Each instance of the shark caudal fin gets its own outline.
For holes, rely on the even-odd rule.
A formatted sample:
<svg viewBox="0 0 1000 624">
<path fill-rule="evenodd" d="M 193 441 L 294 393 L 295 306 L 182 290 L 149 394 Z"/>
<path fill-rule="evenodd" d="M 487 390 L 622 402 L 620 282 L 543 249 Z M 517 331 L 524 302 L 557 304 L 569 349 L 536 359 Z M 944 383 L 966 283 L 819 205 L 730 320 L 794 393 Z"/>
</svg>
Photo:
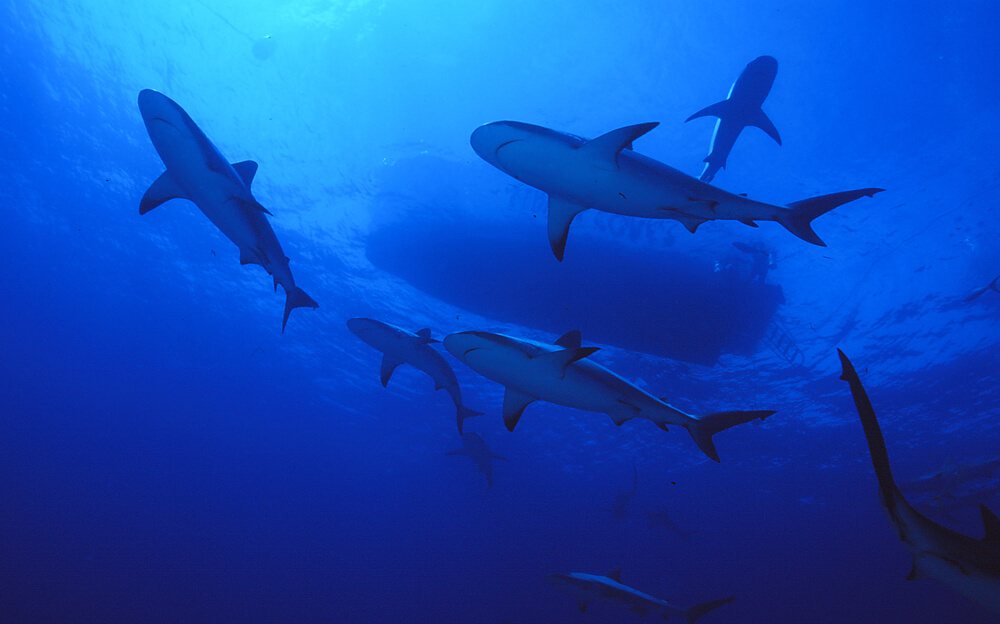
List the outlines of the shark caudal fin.
<svg viewBox="0 0 1000 624">
<path fill-rule="evenodd" d="M 763 420 L 777 412 L 773 410 L 757 410 L 753 411 L 729 411 L 719 412 L 692 419 L 685 425 L 691 436 L 700 449 L 710 458 L 717 462 L 720 460 L 712 438 L 715 434 L 731 427 L 758 419 Z"/>
<path fill-rule="evenodd" d="M 717 608 L 733 601 L 735 597 L 726 598 L 695 605 L 687 609 L 684 614 L 685 620 L 688 624 L 692 624 L 700 617 Z"/>
<path fill-rule="evenodd" d="M 300 307 L 305 307 L 318 308 L 318 304 L 299 287 L 293 287 L 286 291 L 286 302 L 283 315 L 282 326 L 282 332 L 284 332 L 289 315 L 292 309 Z"/>
<path fill-rule="evenodd" d="M 795 235 L 805 241 L 820 246 L 827 246 L 811 228 L 811 221 L 820 216 L 840 206 L 865 196 L 870 197 L 885 190 L 878 188 L 867 188 L 857 190 L 834 193 L 794 202 L 788 205 L 788 209 L 780 212 L 777 217 L 778 222 Z"/>
<path fill-rule="evenodd" d="M 463 405 L 459 405 L 456 407 L 457 411 L 457 426 L 459 434 L 463 435 L 463 425 L 466 418 L 478 416 L 483 414 L 483 412 L 473 410 Z"/>
</svg>

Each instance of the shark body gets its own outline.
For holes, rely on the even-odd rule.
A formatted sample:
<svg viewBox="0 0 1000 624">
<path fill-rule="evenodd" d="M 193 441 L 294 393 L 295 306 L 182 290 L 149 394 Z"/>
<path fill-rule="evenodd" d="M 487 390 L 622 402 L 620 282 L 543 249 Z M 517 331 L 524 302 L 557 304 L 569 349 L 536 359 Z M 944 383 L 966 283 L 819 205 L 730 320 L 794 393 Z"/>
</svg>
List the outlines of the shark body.
<svg viewBox="0 0 1000 624">
<path fill-rule="evenodd" d="M 479 127 L 471 136 L 472 147 L 480 157 L 507 174 L 548 194 L 548 235 L 551 248 L 557 259 L 562 260 L 570 225 L 576 214 L 589 209 L 636 217 L 678 220 L 693 234 L 701 224 L 711 220 L 735 220 L 754 227 L 757 221 L 776 221 L 803 240 L 821 246 L 826 245 L 811 228 L 812 220 L 841 205 L 864 196 L 871 196 L 884 189 L 870 188 L 840 192 L 794 202 L 785 207 L 760 202 L 719 189 L 632 150 L 632 143 L 659 124 L 647 123 L 620 128 L 592 140 L 521 122 L 499 121 Z"/>
<path fill-rule="evenodd" d="M 710 154 L 704 159 L 705 167 L 700 179 L 705 182 L 710 182 L 718 171 L 726 167 L 727 159 L 737 139 L 744 128 L 748 126 L 757 126 L 781 146 L 781 138 L 774 125 L 761 108 L 773 85 L 777 71 L 777 61 L 771 56 L 761 56 L 749 63 L 731 87 L 726 99 L 705 108 L 690 116 L 686 121 L 705 116 L 718 116 L 711 143 Z"/>
<path fill-rule="evenodd" d="M 352 318 L 347 321 L 348 329 L 368 345 L 383 353 L 380 371 L 380 382 L 386 387 L 394 370 L 401 364 L 407 363 L 428 375 L 434 382 L 436 390 L 445 389 L 455 405 L 458 431 L 462 435 L 464 419 L 482 414 L 463 405 L 460 387 L 454 371 L 442 355 L 428 345 L 437 341 L 431 337 L 430 330 L 426 328 L 414 333 L 384 322 L 367 318 Z"/>
<path fill-rule="evenodd" d="M 890 519 L 904 545 L 914 557 L 913 567 L 907 579 L 935 578 L 994 612 L 1000 615 L 1000 520 L 984 505 L 979 506 L 985 529 L 984 539 L 976 539 L 938 524 L 916 510 L 905 498 L 893 478 L 885 442 L 870 400 L 853 366 L 846 356 L 838 349 L 843 371 L 841 379 L 848 382 L 865 432 L 880 491 L 880 496 Z"/>
<path fill-rule="evenodd" d="M 161 93 L 147 89 L 139 93 L 138 105 L 150 138 L 167 170 L 147 189 L 140 202 L 139 213 L 144 214 L 170 199 L 180 198 L 192 201 L 220 231 L 239 248 L 241 264 L 260 264 L 273 278 L 275 290 L 280 283 L 287 295 L 281 326 L 284 331 L 290 311 L 298 307 L 318 307 L 317 303 L 296 285 L 286 257 L 265 215 L 270 214 L 252 195 L 250 187 L 258 166 L 252 160 L 230 164 L 184 110 L 172 100 Z"/>
<path fill-rule="evenodd" d="M 541 400 L 583 410 L 605 413 L 618 425 L 637 417 L 647 418 L 666 431 L 668 425 L 677 425 L 685 427 L 701 450 L 717 463 L 720 459 L 712 439 L 713 434 L 733 426 L 772 415 L 775 411 L 727 411 L 696 417 L 685 413 L 639 388 L 588 358 L 597 348 L 582 348 L 580 332 L 574 330 L 567 333 L 552 345 L 483 331 L 470 331 L 455 333 L 445 337 L 443 344 L 452 355 L 483 376 L 504 385 L 503 416 L 507 430 L 513 431 L 525 408 L 534 401 Z"/>
<path fill-rule="evenodd" d="M 1000 276 L 998 276 L 985 286 L 976 288 L 967 293 L 963 299 L 964 302 L 970 302 L 978 298 L 990 290 L 1000 293 Z"/>
<path fill-rule="evenodd" d="M 683 529 L 667 512 L 662 511 L 648 511 L 646 515 L 649 521 L 648 528 L 662 527 L 670 531 L 680 537 L 682 541 L 686 541 L 690 537 L 696 533 L 696 531 Z"/>
<path fill-rule="evenodd" d="M 486 476 L 488 490 L 493 484 L 493 470 L 492 461 L 496 459 L 504 461 L 508 461 L 507 459 L 491 451 L 487 446 L 482 437 L 477 434 L 472 432 L 462 434 L 463 447 L 446 453 L 446 455 L 463 455 L 469 457 L 475 464 L 480 472 Z"/>
<path fill-rule="evenodd" d="M 549 575 L 548 579 L 554 586 L 574 596 L 577 600 L 579 610 L 584 613 L 590 601 L 597 599 L 608 599 L 619 603 L 641 616 L 652 614 L 659 615 L 667 619 L 678 616 L 682 617 L 685 622 L 692 623 L 705 614 L 717 608 L 733 601 L 736 597 L 731 597 L 695 605 L 686 609 L 678 607 L 666 601 L 653 597 L 621 583 L 620 568 L 603 576 L 581 573 L 559 574 Z"/>
<path fill-rule="evenodd" d="M 617 520 L 624 520 L 628 514 L 628 504 L 635 495 L 637 487 L 637 470 L 634 466 L 633 483 L 631 491 L 623 491 L 617 495 L 613 501 L 610 509 L 612 517 Z"/>
</svg>

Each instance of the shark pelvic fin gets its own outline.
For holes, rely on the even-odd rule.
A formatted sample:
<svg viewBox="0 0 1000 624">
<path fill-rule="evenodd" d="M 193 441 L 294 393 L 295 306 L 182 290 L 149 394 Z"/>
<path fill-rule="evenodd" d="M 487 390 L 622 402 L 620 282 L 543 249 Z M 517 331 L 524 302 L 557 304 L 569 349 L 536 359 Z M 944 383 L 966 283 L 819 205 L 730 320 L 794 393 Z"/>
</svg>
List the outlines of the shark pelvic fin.
<svg viewBox="0 0 1000 624">
<path fill-rule="evenodd" d="M 505 391 L 502 410 L 504 423 L 509 432 L 513 432 L 525 408 L 536 399 L 530 396 L 508 388 Z"/>
<path fill-rule="evenodd" d="M 386 387 L 396 367 L 403 363 L 403 360 L 397 358 L 387 354 L 383 356 L 380 369 L 380 380 L 383 387 Z"/>
<path fill-rule="evenodd" d="M 539 371 L 558 379 L 564 379 L 566 367 L 572 363 L 589 356 L 600 349 L 596 347 L 577 348 L 565 349 L 536 356 L 533 360 Z"/>
<path fill-rule="evenodd" d="M 577 214 L 587 209 L 587 207 L 569 201 L 563 198 L 550 194 L 548 205 L 548 218 L 547 227 L 550 246 L 557 260 L 562 261 L 571 222 Z"/>
<path fill-rule="evenodd" d="M 553 343 L 566 349 L 574 349 L 582 347 L 582 338 L 580 330 L 570 330 Z"/>
<path fill-rule="evenodd" d="M 1000 545 L 1000 519 L 990 510 L 984 504 L 980 504 L 980 510 L 983 521 L 985 533 L 983 540 L 985 543 Z"/>
<path fill-rule="evenodd" d="M 436 343 L 441 341 L 436 340 L 431 337 L 431 330 L 428 328 L 424 328 L 416 332 L 418 338 L 417 343 L 420 344 Z"/>
<path fill-rule="evenodd" d="M 632 142 L 657 126 L 659 122 L 649 122 L 625 127 L 614 130 L 589 141 L 577 148 L 581 152 L 591 157 L 599 167 L 611 170 L 618 170 L 617 155 L 623 149 L 632 149 Z"/>
<path fill-rule="evenodd" d="M 240 248 L 240 265 L 255 264 L 259 264 L 263 266 L 263 263 L 260 257 L 256 251 L 250 248 Z"/>
<path fill-rule="evenodd" d="M 731 101 L 727 99 L 715 103 L 704 108 L 693 114 L 684 121 L 688 122 L 694 119 L 706 116 L 712 116 L 722 118 L 726 115 L 731 105 Z"/>
<path fill-rule="evenodd" d="M 748 125 L 752 125 L 761 129 L 780 145 L 782 144 L 780 136 L 776 128 L 761 108 L 756 110 L 752 115 L 751 119 Z"/>
<path fill-rule="evenodd" d="M 186 193 L 176 184 L 168 171 L 164 171 L 150 186 L 146 191 L 140 201 L 139 210 L 140 215 L 144 214 L 163 203 L 171 199 L 178 198 L 188 199 Z"/>
<path fill-rule="evenodd" d="M 254 161 L 248 160 L 232 164 L 234 169 L 243 181 L 248 191 L 249 190 L 259 165 Z"/>
</svg>

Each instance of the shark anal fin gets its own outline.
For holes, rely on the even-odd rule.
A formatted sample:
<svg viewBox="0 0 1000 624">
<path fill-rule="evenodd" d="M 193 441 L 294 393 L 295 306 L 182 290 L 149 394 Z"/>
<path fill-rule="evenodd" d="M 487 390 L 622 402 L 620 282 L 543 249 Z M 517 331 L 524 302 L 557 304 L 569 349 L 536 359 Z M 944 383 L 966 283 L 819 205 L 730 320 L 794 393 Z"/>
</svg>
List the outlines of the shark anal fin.
<svg viewBox="0 0 1000 624">
<path fill-rule="evenodd" d="M 571 222 L 576 215 L 588 208 L 569 201 L 556 195 L 550 194 L 548 205 L 548 218 L 547 227 L 550 246 L 556 258 L 562 261 Z"/>
<path fill-rule="evenodd" d="M 673 208 L 661 208 L 661 211 L 673 213 L 670 218 L 672 218 L 678 221 L 691 233 L 695 233 L 698 227 L 711 219 L 693 216 L 679 211 Z"/>
<path fill-rule="evenodd" d="M 740 222 L 751 227 L 755 228 L 760 227 L 752 220 L 747 218 L 746 218 L 739 219 Z"/>
<path fill-rule="evenodd" d="M 534 397 L 524 394 L 510 388 L 505 389 L 502 412 L 504 423 L 509 432 L 513 432 L 524 410 L 528 405 L 536 400 Z"/>
<path fill-rule="evenodd" d="M 983 521 L 985 533 L 983 540 L 985 543 L 1000 545 L 1000 519 L 989 509 L 984 504 L 980 504 L 980 510 Z"/>
<path fill-rule="evenodd" d="M 543 354 L 536 357 L 531 360 L 539 367 L 538 371 L 559 379 L 564 379 L 566 368 L 572 363 L 588 356 L 599 350 L 599 348 L 593 347 L 580 347 L 560 350 Z"/>
<path fill-rule="evenodd" d="M 712 116 L 721 118 L 725 116 L 730 107 L 730 100 L 726 99 L 715 103 L 704 108 L 693 114 L 684 121 L 688 122 L 694 119 L 706 116 Z"/>
<path fill-rule="evenodd" d="M 617 155 L 623 149 L 631 149 L 633 141 L 645 134 L 657 126 L 659 122 L 649 122 L 616 129 L 589 141 L 577 148 L 580 152 L 592 157 L 599 167 L 611 170 L 617 170 Z"/>
<path fill-rule="evenodd" d="M 383 386 L 386 387 L 396 367 L 403 363 L 403 361 L 387 354 L 382 359 L 380 371 L 380 380 Z"/>
<path fill-rule="evenodd" d="M 174 181 L 168 170 L 164 171 L 150 186 L 146 191 L 140 201 L 139 210 L 140 215 L 144 214 L 163 203 L 171 199 L 179 198 L 188 199 L 186 194 Z"/>
<path fill-rule="evenodd" d="M 253 180 L 258 168 L 258 164 L 254 161 L 249 160 L 231 164 L 233 168 L 243 181 L 244 184 L 249 191 Z"/>
<path fill-rule="evenodd" d="M 582 347 L 582 338 L 580 330 L 570 330 L 553 343 L 566 349 L 574 349 Z"/>
<path fill-rule="evenodd" d="M 752 113 L 752 116 L 748 125 L 752 125 L 761 129 L 780 145 L 782 144 L 780 136 L 775 126 L 767 116 L 762 109 L 758 109 Z"/>
</svg>

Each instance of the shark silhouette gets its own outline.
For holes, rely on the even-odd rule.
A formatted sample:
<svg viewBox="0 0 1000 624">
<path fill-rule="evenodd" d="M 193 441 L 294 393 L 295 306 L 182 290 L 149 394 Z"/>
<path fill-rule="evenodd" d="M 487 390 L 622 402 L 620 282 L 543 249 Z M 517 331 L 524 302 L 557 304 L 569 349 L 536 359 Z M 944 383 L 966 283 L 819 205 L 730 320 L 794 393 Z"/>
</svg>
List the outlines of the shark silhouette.
<svg viewBox="0 0 1000 624">
<path fill-rule="evenodd" d="M 138 105 L 150 138 L 167 169 L 146 191 L 140 202 L 139 211 L 144 214 L 170 199 L 187 199 L 195 203 L 216 227 L 239 248 L 241 264 L 259 264 L 273 277 L 275 291 L 280 283 L 287 295 L 281 326 L 284 331 L 290 311 L 296 307 L 319 307 L 302 289 L 296 286 L 286 257 L 265 215 L 270 214 L 252 195 L 250 187 L 258 167 L 257 162 L 247 161 L 230 164 L 184 110 L 171 99 L 156 91 L 145 89 L 138 95 Z"/>
<path fill-rule="evenodd" d="M 637 483 L 637 469 L 634 467 L 633 483 L 631 491 L 625 491 L 621 492 L 615 497 L 609 510 L 612 516 L 615 520 L 622 520 L 626 518 L 628 514 L 628 504 L 635 494 Z"/>
<path fill-rule="evenodd" d="M 841 379 L 848 382 L 863 426 L 880 490 L 881 499 L 902 542 L 914 557 L 913 567 L 907 579 L 935 578 L 996 613 L 1000 615 L 1000 520 L 984 505 L 979 505 L 986 536 L 981 540 L 970 537 L 938 524 L 916 510 L 905 498 L 893 478 L 885 442 L 873 408 L 866 392 L 853 366 L 844 353 L 838 349 L 843 371 Z"/>
<path fill-rule="evenodd" d="M 649 521 L 648 528 L 660 527 L 665 528 L 680 537 L 682 541 L 686 541 L 690 537 L 696 533 L 696 531 L 690 530 L 686 530 L 679 526 L 666 511 L 647 511 L 647 516 Z"/>
<path fill-rule="evenodd" d="M 471 432 L 467 432 L 462 435 L 463 447 L 446 453 L 446 455 L 463 455 L 468 457 L 476 464 L 478 471 L 484 474 L 487 480 L 487 491 L 493 484 L 493 473 L 492 460 L 496 459 L 504 461 L 510 461 L 505 458 L 492 452 L 487 446 L 482 437 L 475 433 Z"/>
<path fill-rule="evenodd" d="M 733 84 L 726 99 L 705 108 L 690 116 L 686 121 L 705 116 L 714 116 L 718 118 L 713 134 L 710 153 L 704 160 L 706 164 L 700 179 L 705 182 L 710 182 L 721 168 L 725 168 L 728 157 L 744 127 L 755 126 L 761 129 L 781 146 L 781 139 L 774 125 L 761 108 L 772 87 L 777 71 L 777 61 L 771 56 L 761 56 L 749 63 Z"/>
</svg>

